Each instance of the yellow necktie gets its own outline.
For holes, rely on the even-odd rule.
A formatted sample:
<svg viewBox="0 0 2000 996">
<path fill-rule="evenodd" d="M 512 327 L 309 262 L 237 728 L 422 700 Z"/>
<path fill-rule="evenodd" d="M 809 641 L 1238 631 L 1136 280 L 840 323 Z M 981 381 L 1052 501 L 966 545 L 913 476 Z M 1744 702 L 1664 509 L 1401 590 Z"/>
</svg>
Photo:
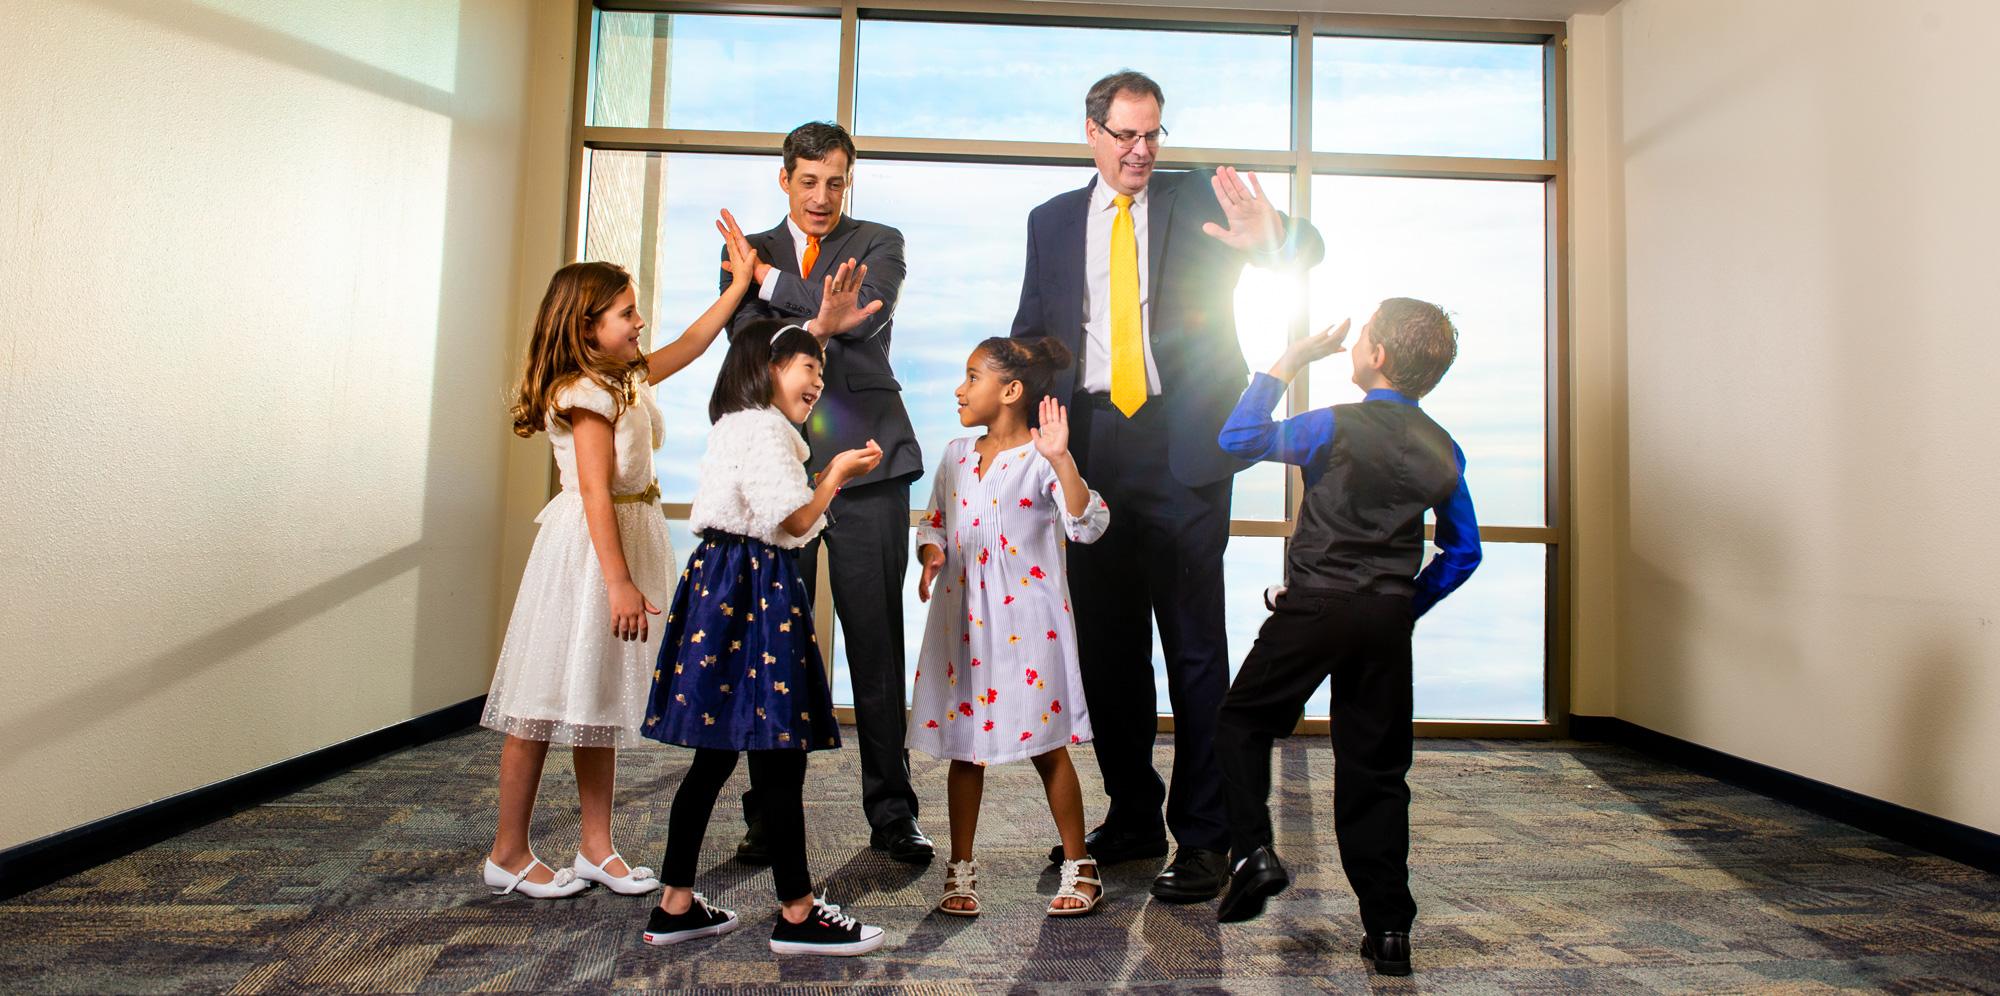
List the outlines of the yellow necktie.
<svg viewBox="0 0 2000 996">
<path fill-rule="evenodd" d="M 820 237 L 813 235 L 808 235 L 806 248 L 801 260 L 801 278 L 809 277 L 811 271 L 819 255 L 820 243 Z"/>
<path fill-rule="evenodd" d="M 1116 212 L 1112 226 L 1110 246 L 1110 400 L 1129 419 L 1146 402 L 1148 395 L 1140 315 L 1138 259 L 1134 220 L 1130 212 L 1132 197 L 1120 194 L 1114 197 Z"/>
</svg>

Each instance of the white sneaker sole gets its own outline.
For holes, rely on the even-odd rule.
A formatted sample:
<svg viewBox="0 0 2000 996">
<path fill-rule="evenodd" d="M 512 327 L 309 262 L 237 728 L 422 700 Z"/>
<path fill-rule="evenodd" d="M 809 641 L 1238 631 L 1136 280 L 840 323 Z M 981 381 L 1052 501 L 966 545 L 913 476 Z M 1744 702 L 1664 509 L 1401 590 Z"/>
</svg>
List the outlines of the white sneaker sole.
<svg viewBox="0 0 2000 996">
<path fill-rule="evenodd" d="M 874 936 L 850 943 L 834 944 L 771 940 L 769 949 L 778 954 L 804 954 L 830 956 L 857 956 L 876 950 L 885 942 L 886 932 L 878 932 Z"/>
<path fill-rule="evenodd" d="M 722 935 L 733 931 L 741 925 L 741 918 L 733 918 L 722 923 L 707 927 L 689 930 L 657 934 L 651 931 L 645 931 L 642 936 L 645 943 L 655 946 L 668 946 L 702 938 Z"/>
</svg>

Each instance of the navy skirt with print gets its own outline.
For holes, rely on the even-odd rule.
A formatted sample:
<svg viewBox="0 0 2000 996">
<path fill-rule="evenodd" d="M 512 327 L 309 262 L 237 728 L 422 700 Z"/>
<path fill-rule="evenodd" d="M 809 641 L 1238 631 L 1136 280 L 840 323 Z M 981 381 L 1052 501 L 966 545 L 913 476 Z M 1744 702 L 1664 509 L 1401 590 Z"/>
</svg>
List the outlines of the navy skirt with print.
<svg viewBox="0 0 2000 996">
<path fill-rule="evenodd" d="M 813 629 L 810 604 L 791 552 L 748 537 L 709 529 L 690 556 L 671 605 L 642 733 L 653 740 L 689 747 L 729 750 L 830 749 L 841 745 L 823 661 Z"/>
</svg>

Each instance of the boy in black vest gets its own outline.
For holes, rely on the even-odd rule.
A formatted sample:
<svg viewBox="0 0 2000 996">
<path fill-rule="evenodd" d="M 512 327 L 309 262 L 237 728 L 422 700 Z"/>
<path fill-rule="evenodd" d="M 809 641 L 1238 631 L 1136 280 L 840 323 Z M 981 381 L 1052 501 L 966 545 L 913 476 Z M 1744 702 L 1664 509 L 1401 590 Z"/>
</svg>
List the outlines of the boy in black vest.
<svg viewBox="0 0 2000 996">
<path fill-rule="evenodd" d="M 1467 579 L 1481 559 L 1474 509 L 1463 478 L 1464 456 L 1450 436 L 1417 406 L 1455 359 L 1457 331 L 1439 307 L 1399 297 L 1383 302 L 1352 347 L 1353 382 L 1367 393 L 1360 403 L 1320 408 L 1275 424 L 1269 417 L 1293 377 L 1312 361 L 1342 350 L 1350 322 L 1292 344 L 1270 372 L 1255 377 L 1220 434 L 1220 446 L 1238 458 L 1299 464 L 1307 487 L 1287 556 L 1287 581 L 1221 707 L 1216 749 L 1231 820 L 1232 878 L 1217 915 L 1224 923 L 1251 919 L 1290 881 L 1274 850 L 1269 810 L 1270 756 L 1274 738 L 1289 735 L 1309 697 L 1331 677 L 1335 824 L 1341 862 L 1357 896 L 1365 933 L 1360 952 L 1381 974 L 1408 975 L 1415 904 L 1408 887 L 1408 772 L 1413 755 L 1411 634 L 1415 620 Z M 1438 556 L 1422 569 L 1425 513 L 1435 508 Z"/>
</svg>

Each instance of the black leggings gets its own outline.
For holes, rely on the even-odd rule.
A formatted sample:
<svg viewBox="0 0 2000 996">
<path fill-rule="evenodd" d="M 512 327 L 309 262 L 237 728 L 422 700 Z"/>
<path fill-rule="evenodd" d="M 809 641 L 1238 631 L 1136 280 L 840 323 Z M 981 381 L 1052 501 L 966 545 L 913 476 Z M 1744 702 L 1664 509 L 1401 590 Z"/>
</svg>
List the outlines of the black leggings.
<svg viewBox="0 0 2000 996">
<path fill-rule="evenodd" d="M 772 870 L 776 896 L 782 902 L 799 899 L 813 893 L 806 855 L 802 790 L 808 752 L 797 748 L 748 751 L 751 784 L 760 801 L 765 836 L 772 859 Z M 738 752 L 697 747 L 693 763 L 683 777 L 670 809 L 668 841 L 662 863 L 661 880 L 669 887 L 692 887 L 703 839 L 718 795 L 737 766 Z"/>
</svg>

